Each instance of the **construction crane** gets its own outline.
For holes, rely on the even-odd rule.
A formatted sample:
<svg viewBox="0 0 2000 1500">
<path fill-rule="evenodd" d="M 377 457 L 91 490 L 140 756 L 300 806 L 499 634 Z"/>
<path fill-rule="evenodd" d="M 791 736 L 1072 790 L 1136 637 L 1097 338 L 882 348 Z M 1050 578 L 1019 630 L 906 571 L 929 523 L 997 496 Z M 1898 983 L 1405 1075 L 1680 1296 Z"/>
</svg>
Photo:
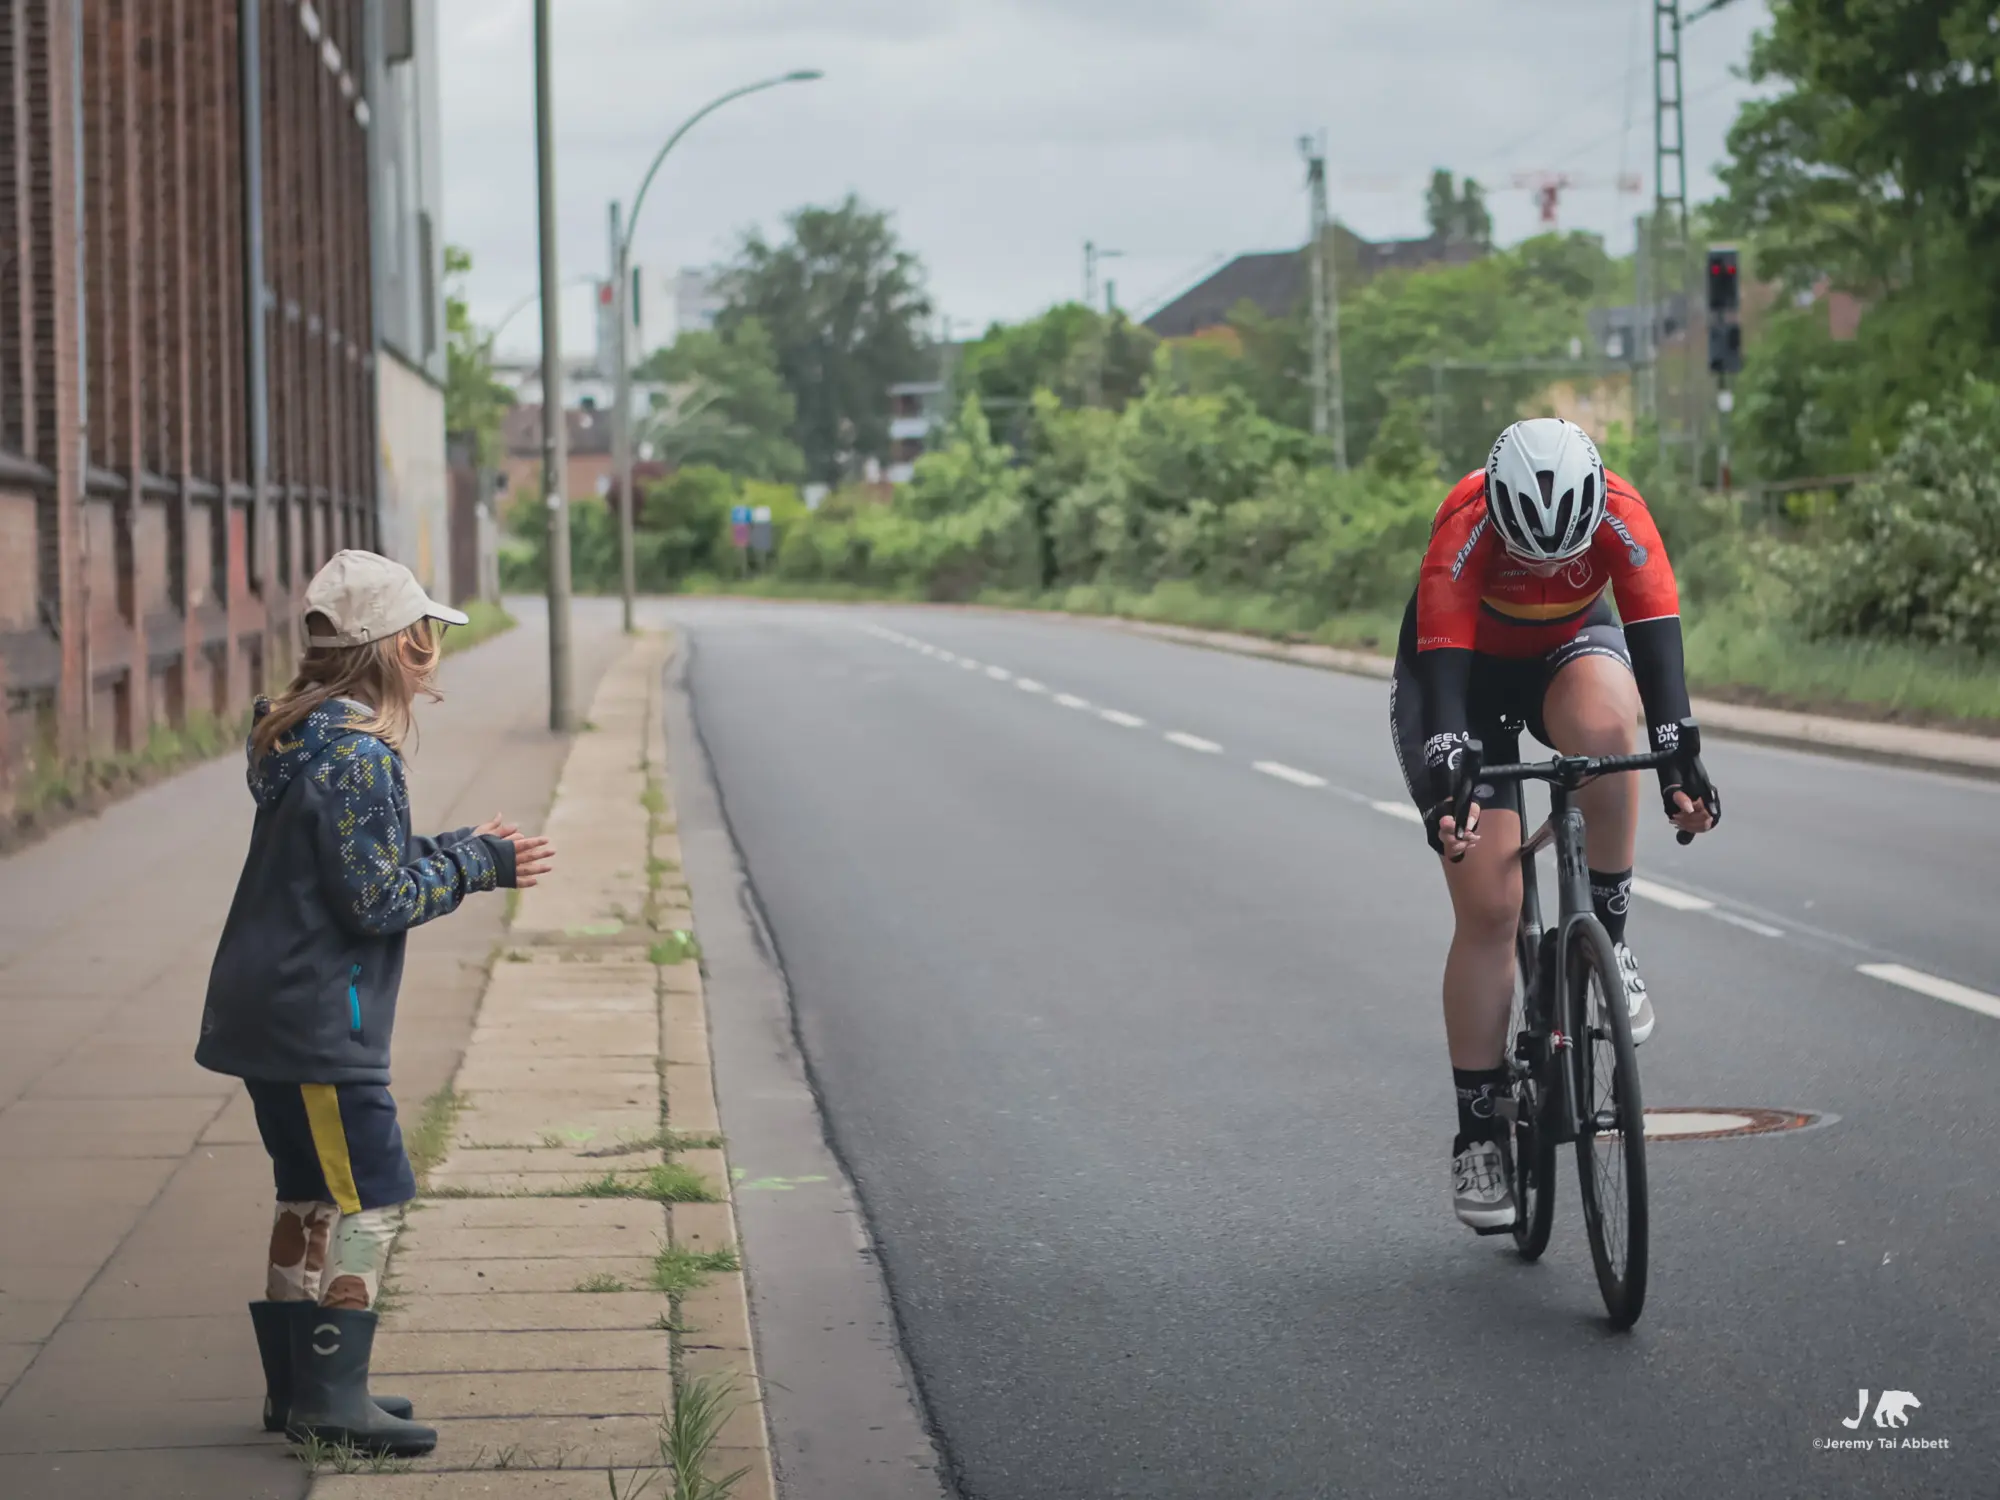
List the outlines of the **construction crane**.
<svg viewBox="0 0 2000 1500">
<path fill-rule="evenodd" d="M 1560 197 L 1563 192 L 1574 189 L 1583 191 L 1614 190 L 1621 194 L 1639 194 L 1643 182 L 1638 174 L 1628 172 L 1609 178 L 1542 170 L 1513 173 L 1513 187 L 1530 190 L 1538 206 L 1540 224 L 1552 231 L 1558 224 Z"/>
</svg>

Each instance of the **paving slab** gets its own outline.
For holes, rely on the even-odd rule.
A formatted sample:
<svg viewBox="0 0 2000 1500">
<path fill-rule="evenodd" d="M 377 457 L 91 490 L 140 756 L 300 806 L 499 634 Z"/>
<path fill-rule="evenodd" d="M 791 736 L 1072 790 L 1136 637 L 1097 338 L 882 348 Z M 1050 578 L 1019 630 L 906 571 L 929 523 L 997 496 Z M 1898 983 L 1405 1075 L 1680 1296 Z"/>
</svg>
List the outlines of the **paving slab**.
<svg viewBox="0 0 2000 1500">
<path fill-rule="evenodd" d="M 664 1221 L 657 1206 L 629 1200 L 578 1198 L 554 1199 L 478 1199 L 423 1201 L 412 1207 L 405 1220 L 411 1228 L 424 1230 L 426 1238 L 433 1232 L 535 1228 L 621 1229 L 636 1224 L 664 1233 Z"/>
<path fill-rule="evenodd" d="M 496 1460 L 506 1459 L 510 1472 L 538 1467 L 573 1470 L 633 1467 L 659 1463 L 661 1415 L 657 1412 L 646 1415 L 477 1418 L 427 1418 L 441 1433 L 436 1453 L 414 1462 L 417 1471 L 479 1467 L 490 1473 Z"/>
<path fill-rule="evenodd" d="M 651 1256 L 666 1237 L 658 1205 L 636 1200 L 612 1200 L 631 1203 L 643 1212 L 622 1223 L 462 1231 L 432 1230 L 418 1218 L 407 1227 L 399 1251 L 413 1266 L 429 1259 L 463 1262 L 551 1257 L 584 1258 Z"/>
<path fill-rule="evenodd" d="M 523 1470 L 511 1468 L 505 1471 L 470 1470 L 425 1474 L 322 1476 L 314 1483 L 313 1500 L 606 1500 L 607 1495 L 645 1494 L 667 1500 L 657 1484 L 644 1491 L 645 1472 L 630 1469 L 609 1473 L 604 1469 Z M 750 1491 L 733 1493 L 730 1500 L 752 1500 Z"/>
<path fill-rule="evenodd" d="M 430 1295 L 414 1297 L 391 1315 L 385 1332 L 436 1332 L 539 1331 L 591 1329 L 650 1330 L 669 1309 L 668 1299 L 655 1291 L 605 1294 L 560 1293 L 495 1293 L 464 1295 Z"/>
<path fill-rule="evenodd" d="M 282 1439 L 263 1438 L 191 1452 L 183 1448 L 148 1448 L 45 1454 L 0 1455 L 0 1494 L 12 1500 L 298 1500 L 306 1494 L 310 1479 Z"/>
<path fill-rule="evenodd" d="M 596 1329 L 448 1332 L 390 1329 L 377 1334 L 373 1368 L 382 1373 L 420 1373 L 552 1371 L 666 1371 L 670 1366 L 669 1336 L 665 1329 Z"/>
<path fill-rule="evenodd" d="M 399 1294 L 413 1302 L 417 1297 L 501 1293 L 573 1293 L 582 1282 L 604 1278 L 622 1283 L 625 1290 L 639 1290 L 650 1283 L 657 1247 L 648 1247 L 644 1255 L 565 1255 L 484 1260 L 441 1259 L 427 1263 L 404 1255 L 400 1249 L 391 1264 L 391 1281 Z"/>
<path fill-rule="evenodd" d="M 670 1206 L 669 1217 L 673 1244 L 699 1253 L 735 1248 L 737 1243 L 732 1211 L 726 1202 L 674 1204 Z"/>
<path fill-rule="evenodd" d="M 714 1273 L 705 1284 L 682 1299 L 679 1316 L 684 1346 L 744 1350 L 752 1347 L 746 1287 L 742 1273 Z"/>
<path fill-rule="evenodd" d="M 450 1418 L 533 1418 L 626 1416 L 657 1417 L 671 1404 L 670 1381 L 664 1369 L 644 1370 L 587 1370 L 566 1372 L 558 1378 L 543 1372 L 488 1372 L 398 1375 L 398 1392 L 409 1397 L 427 1421 Z"/>
</svg>

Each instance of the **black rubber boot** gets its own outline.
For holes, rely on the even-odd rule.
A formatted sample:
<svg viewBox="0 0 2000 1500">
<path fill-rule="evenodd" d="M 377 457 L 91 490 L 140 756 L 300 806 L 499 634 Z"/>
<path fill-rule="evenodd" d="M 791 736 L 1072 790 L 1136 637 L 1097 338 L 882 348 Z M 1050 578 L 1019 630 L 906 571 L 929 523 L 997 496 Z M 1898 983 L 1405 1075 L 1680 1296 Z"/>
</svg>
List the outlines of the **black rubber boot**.
<svg viewBox="0 0 2000 1500">
<path fill-rule="evenodd" d="M 307 1314 L 317 1310 L 314 1303 L 303 1301 L 254 1301 L 249 1304 L 267 1387 L 263 1415 L 264 1431 L 274 1433 L 285 1431 L 291 1402 L 292 1378 L 292 1341 L 295 1335 L 304 1338 Z M 375 1404 L 390 1415 L 408 1420 L 414 1409 L 408 1398 L 389 1395 L 372 1396 Z"/>
<path fill-rule="evenodd" d="M 292 1401 L 286 1430 L 297 1441 L 310 1437 L 373 1454 L 411 1458 L 432 1452 L 438 1440 L 435 1429 L 390 1415 L 368 1396 L 368 1375 L 378 1315 L 372 1311 L 312 1307 L 310 1317 L 296 1326 L 292 1349 Z"/>
</svg>

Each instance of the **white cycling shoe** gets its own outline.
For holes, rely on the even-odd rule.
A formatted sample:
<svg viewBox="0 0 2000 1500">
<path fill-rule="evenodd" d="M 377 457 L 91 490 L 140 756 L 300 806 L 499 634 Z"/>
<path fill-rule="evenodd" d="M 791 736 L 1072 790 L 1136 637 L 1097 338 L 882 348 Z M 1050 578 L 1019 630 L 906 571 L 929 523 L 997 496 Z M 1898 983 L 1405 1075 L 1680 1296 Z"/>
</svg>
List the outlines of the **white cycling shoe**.
<svg viewBox="0 0 2000 1500">
<path fill-rule="evenodd" d="M 1460 1221 L 1478 1231 L 1489 1232 L 1511 1228 L 1517 1220 L 1517 1209 L 1504 1166 L 1504 1159 L 1498 1144 L 1491 1141 L 1471 1141 L 1455 1154 L 1453 1162 L 1453 1208 Z"/>
<path fill-rule="evenodd" d="M 1643 979 L 1639 973 L 1635 956 L 1626 944 L 1619 942 L 1614 945 L 1620 975 L 1626 994 L 1631 1035 L 1635 1046 L 1643 1043 L 1652 1035 L 1656 1022 L 1656 1016 Z"/>
</svg>

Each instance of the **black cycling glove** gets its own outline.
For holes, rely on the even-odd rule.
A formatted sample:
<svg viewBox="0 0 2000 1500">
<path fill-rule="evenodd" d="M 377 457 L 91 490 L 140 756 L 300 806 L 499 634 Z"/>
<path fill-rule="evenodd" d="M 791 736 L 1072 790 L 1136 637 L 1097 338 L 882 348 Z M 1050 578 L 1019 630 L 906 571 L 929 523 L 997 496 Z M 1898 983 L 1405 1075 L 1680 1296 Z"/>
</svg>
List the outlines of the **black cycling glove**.
<svg viewBox="0 0 2000 1500">
<path fill-rule="evenodd" d="M 1656 752 L 1678 751 L 1675 759 L 1662 765 L 1659 774 L 1665 812 L 1670 819 L 1680 812 L 1675 793 L 1684 792 L 1690 801 L 1708 807 L 1713 826 L 1720 824 L 1721 812 L 1719 792 L 1705 770 L 1699 753 L 1700 739 L 1697 723 L 1690 719 L 1651 725 L 1652 746 Z"/>
<path fill-rule="evenodd" d="M 1460 732 L 1432 735 L 1424 744 L 1425 773 L 1429 790 L 1429 804 L 1424 810 L 1423 821 L 1427 839 L 1434 852 L 1443 853 L 1441 822 L 1447 816 L 1453 814 L 1455 801 L 1461 789 L 1461 776 L 1465 749 L 1473 742 L 1469 734 Z"/>
</svg>

